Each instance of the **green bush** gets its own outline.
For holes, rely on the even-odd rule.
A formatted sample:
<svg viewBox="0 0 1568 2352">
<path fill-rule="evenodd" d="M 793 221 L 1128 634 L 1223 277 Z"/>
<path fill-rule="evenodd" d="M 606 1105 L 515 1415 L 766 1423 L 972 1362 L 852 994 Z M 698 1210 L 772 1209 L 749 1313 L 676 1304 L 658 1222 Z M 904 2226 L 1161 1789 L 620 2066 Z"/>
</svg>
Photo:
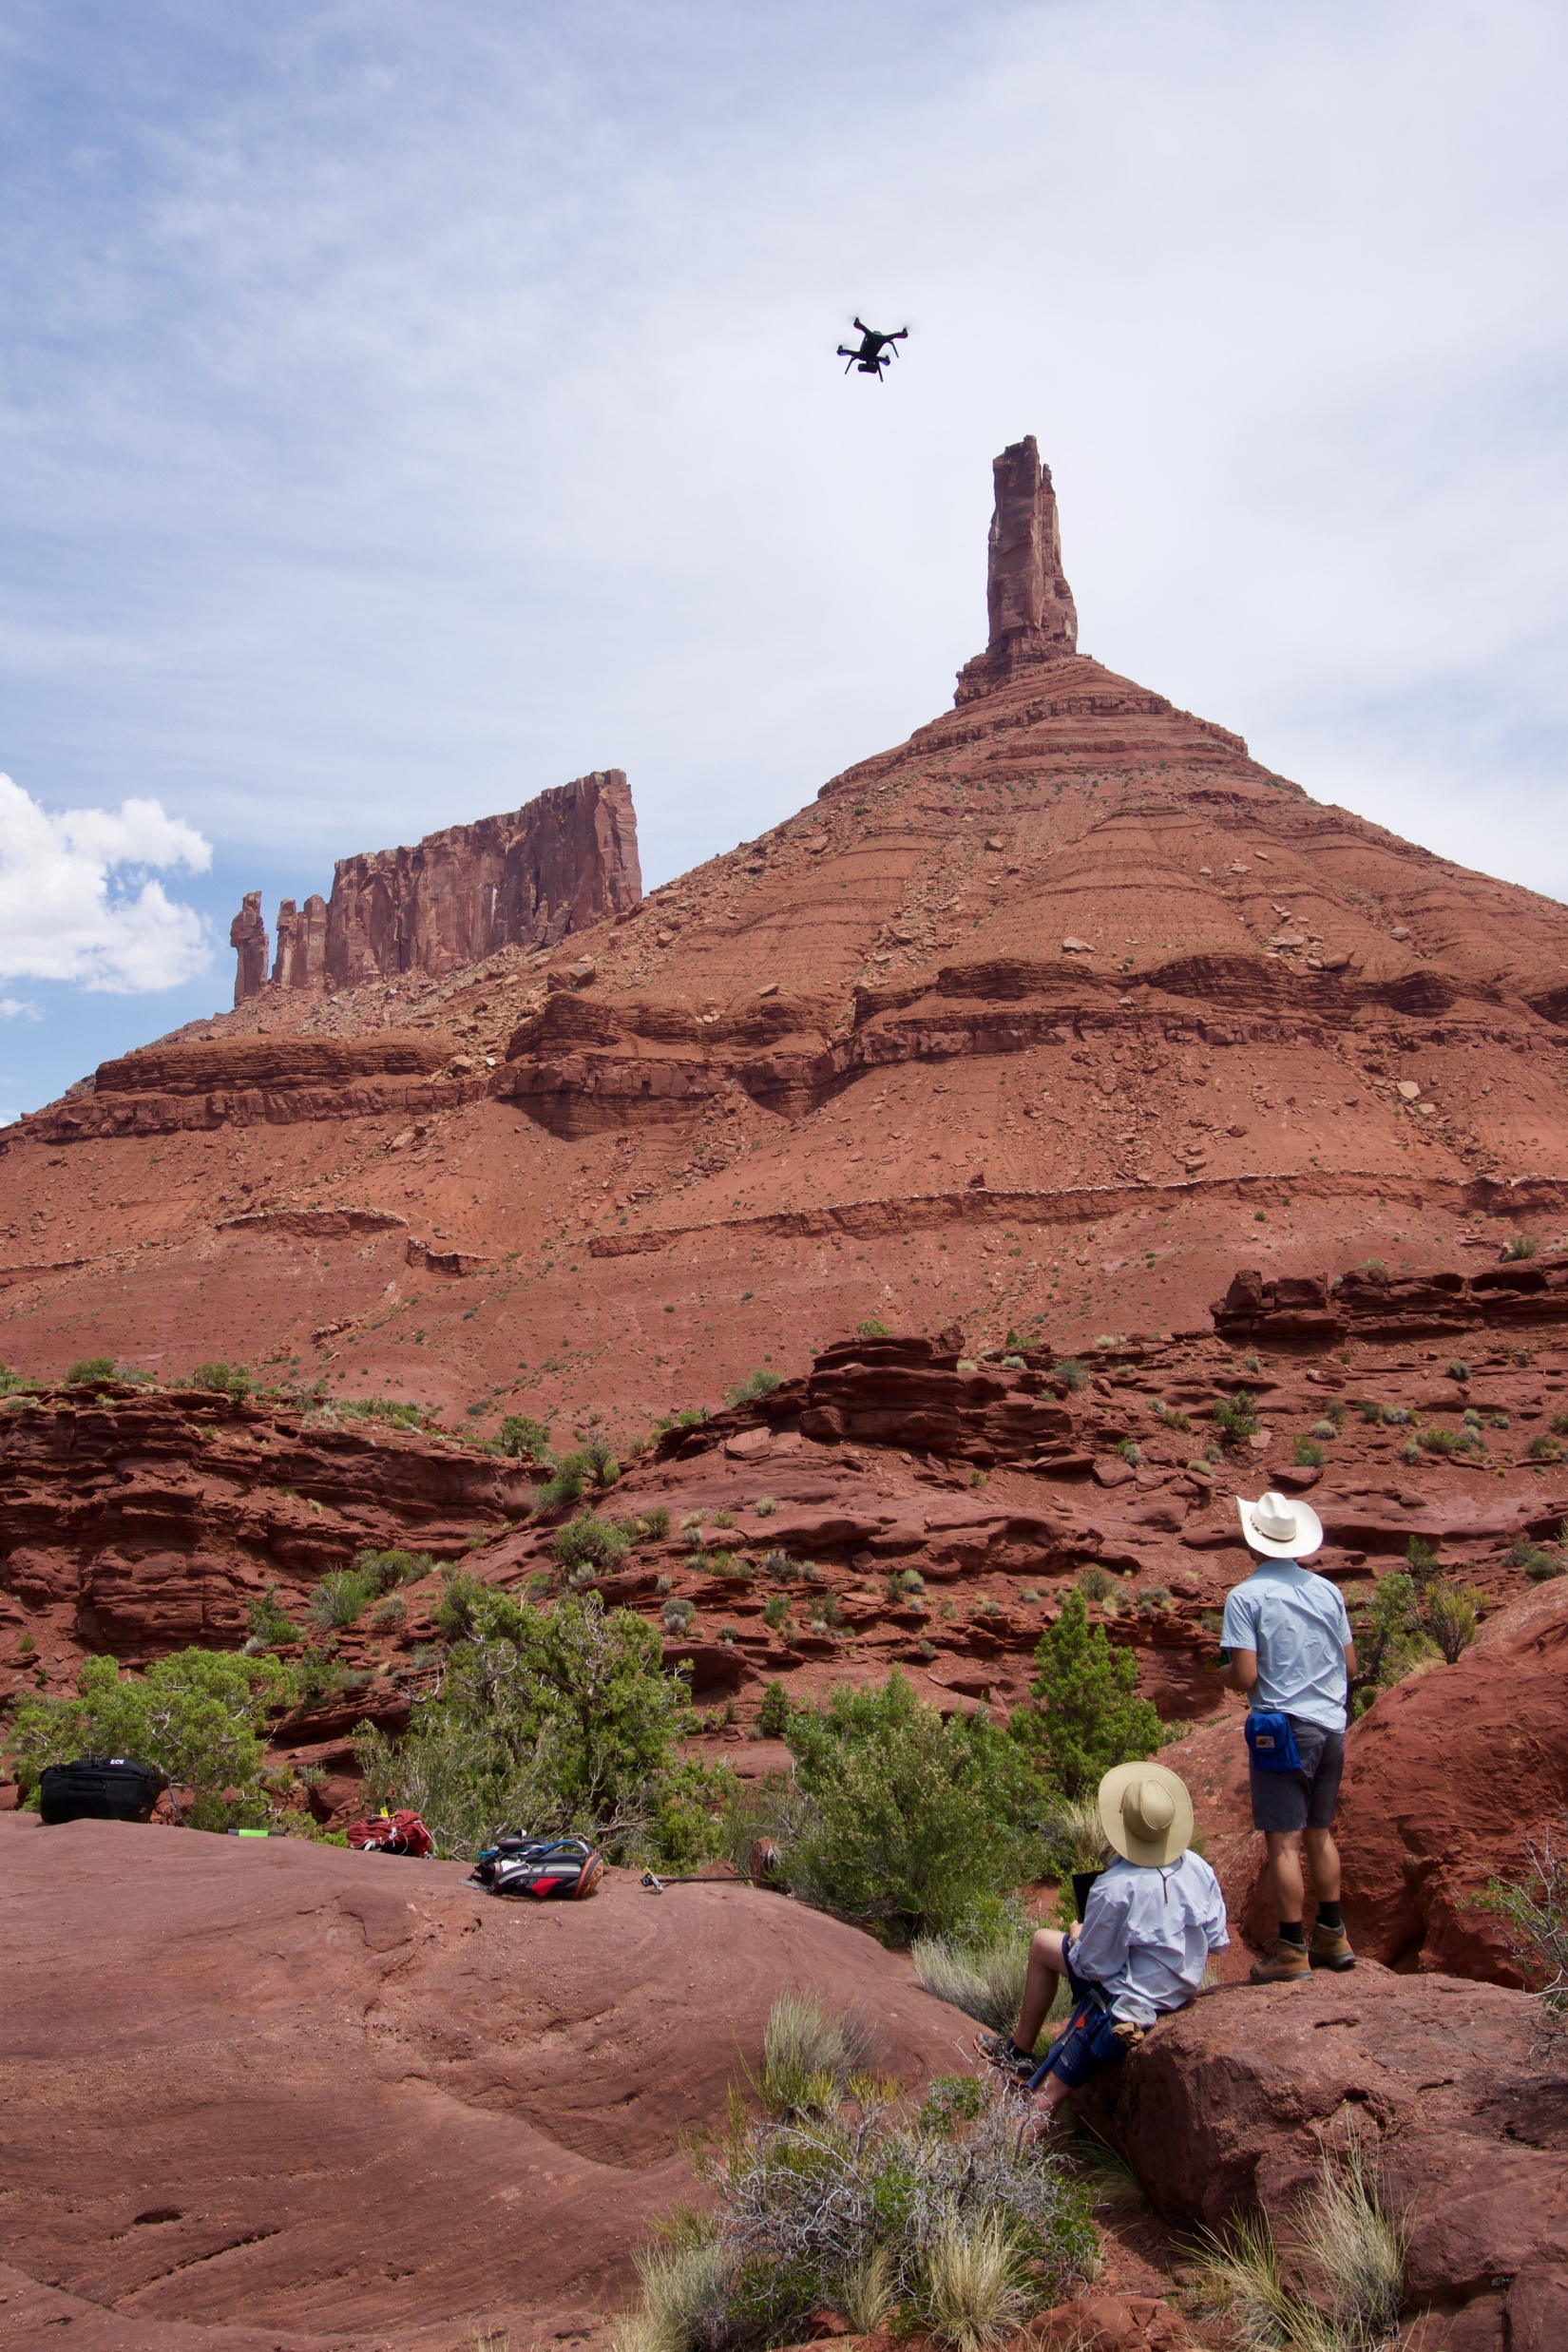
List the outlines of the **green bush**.
<svg viewBox="0 0 1568 2352">
<path fill-rule="evenodd" d="M 1446 1368 L 1448 1377 L 1457 1383 L 1462 1384 L 1467 1383 L 1470 1377 L 1470 1367 L 1467 1361 L 1461 1359 L 1455 1359 L 1450 1361 Z"/>
<path fill-rule="evenodd" d="M 1036 1706 L 1014 1710 L 1009 1730 L 1055 1789 L 1070 1799 L 1088 1795 L 1112 1766 L 1155 1754 L 1160 1743 L 1159 1720 L 1154 1705 L 1137 1694 L 1137 1660 L 1131 1650 L 1111 1645 L 1102 1627 L 1090 1627 L 1082 1592 L 1068 1591 L 1057 1621 L 1043 1630 L 1035 1653 L 1039 1674 L 1029 1687 Z"/>
<path fill-rule="evenodd" d="M 190 1375 L 189 1386 L 217 1393 L 225 1393 L 240 1399 L 248 1394 L 253 1385 L 248 1371 L 242 1367 L 232 1367 L 220 1361 L 200 1365 Z"/>
<path fill-rule="evenodd" d="M 1489 1880 L 1485 1889 L 1486 1906 L 1501 1914 L 1512 1930 L 1515 1950 L 1538 1997 L 1553 2039 L 1568 2027 L 1568 1864 L 1546 1837 L 1538 1847 L 1533 1842 L 1524 1848 L 1529 1872 L 1522 1881 Z"/>
<path fill-rule="evenodd" d="M 64 1385 L 69 1386 L 101 1385 L 114 1379 L 116 1360 L 110 1355 L 77 1361 L 64 1374 Z"/>
<path fill-rule="evenodd" d="M 877 1318 L 872 1317 L 864 1319 L 855 1326 L 855 1336 L 871 1340 L 889 1337 L 889 1329 L 886 1323 Z"/>
<path fill-rule="evenodd" d="M 1445 1663 L 1454 1664 L 1475 1636 L 1479 1610 L 1486 1597 L 1478 1590 L 1445 1582 L 1433 1581 L 1424 1589 L 1419 1599 L 1422 1627 L 1435 1644 Z"/>
<path fill-rule="evenodd" d="M 1357 1408 L 1364 1422 L 1374 1426 L 1379 1425 L 1386 1418 L 1385 1409 L 1381 1403 L 1373 1400 L 1359 1400 Z"/>
<path fill-rule="evenodd" d="M 1118 1588 L 1115 1580 L 1100 1564 L 1091 1562 L 1081 1570 L 1077 1580 L 1077 1588 L 1088 1602 L 1103 1605 L 1117 1594 Z"/>
<path fill-rule="evenodd" d="M 1339 1434 L 1336 1425 L 1331 1420 L 1326 1418 L 1318 1421 L 1311 1425 L 1310 1434 L 1314 1441 L 1327 1442 L 1333 1440 Z"/>
<path fill-rule="evenodd" d="M 1299 1436 L 1294 1440 L 1294 1461 L 1300 1466 L 1320 1469 L 1324 1465 L 1325 1457 L 1322 1446 L 1307 1437 Z"/>
<path fill-rule="evenodd" d="M 824 1907 L 866 1921 L 895 1941 L 920 1933 L 968 1932 L 976 1922 L 1000 1916 L 1000 1904 L 1026 1872 L 1033 1780 L 1022 1750 L 982 1717 L 956 1714 L 946 1722 L 895 1671 L 881 1687 L 839 1688 L 824 1708 L 792 1711 L 785 1735 L 796 1759 L 796 1785 L 809 1808 L 798 1833 L 784 1848 L 782 1871 L 792 1889 Z"/>
<path fill-rule="evenodd" d="M 478 1613 L 489 1595 L 489 1588 L 480 1579 L 460 1569 L 448 1569 L 443 1572 L 443 1593 L 434 1614 L 436 1627 L 449 1644 L 472 1638 L 478 1620 Z"/>
<path fill-rule="evenodd" d="M 1520 1233 L 1512 1237 L 1501 1253 L 1504 1261 L 1517 1262 L 1533 1258 L 1539 1252 L 1539 1244 L 1535 1236 Z"/>
<path fill-rule="evenodd" d="M 1415 1579 L 1406 1570 L 1385 1575 L 1374 1586 L 1353 1588 L 1348 1598 L 1355 1638 L 1358 1670 L 1349 1684 L 1349 1712 L 1356 1718 L 1371 1705 L 1379 1689 L 1392 1687 L 1417 1665 L 1443 1654 L 1425 1624 Z"/>
<path fill-rule="evenodd" d="M 695 2158 L 714 2209 L 686 2214 L 638 2260 L 643 2303 L 622 2328 L 617 2352 L 731 2352 L 801 2341 L 816 2309 L 842 2312 L 852 2328 L 928 2335 L 946 2352 L 980 2352 L 1092 2276 L 1099 2255 L 1087 2192 L 1055 2161 L 1020 2147 L 1016 2110 L 1002 2089 L 958 2077 L 933 2084 L 917 2113 L 880 2094 L 867 2074 L 851 2071 L 865 2030 L 852 2018 L 836 2036 L 830 2018 L 817 2030 L 787 2036 L 801 2063 L 819 2048 L 826 2063 L 795 2074 L 811 2093 L 802 2105 L 749 2121 L 744 2101 L 733 2101 L 728 2131 Z M 841 2105 L 835 2084 L 843 2076 L 851 2099 Z"/>
<path fill-rule="evenodd" d="M 670 1528 L 670 1512 L 665 1506 L 659 1506 L 640 1514 L 636 1522 L 639 1532 L 636 1539 L 667 1540 Z"/>
<path fill-rule="evenodd" d="M 507 1415 L 502 1419 L 497 1449 L 512 1458 L 548 1465 L 550 1428 L 528 1416 Z"/>
<path fill-rule="evenodd" d="M 666 1600 L 660 1613 L 661 1623 L 665 1632 L 678 1636 L 685 1634 L 696 1618 L 697 1611 L 695 1603 L 687 1597 L 675 1597 Z"/>
<path fill-rule="evenodd" d="M 247 1604 L 247 1623 L 250 1639 L 261 1649 L 292 1643 L 299 1638 L 300 1630 L 289 1616 L 277 1599 L 277 1587 L 271 1585 L 264 1594 Z"/>
<path fill-rule="evenodd" d="M 770 1596 L 763 1607 L 763 1620 L 771 1631 L 778 1632 L 787 1622 L 789 1602 L 786 1596 L 780 1593 Z"/>
<path fill-rule="evenodd" d="M 191 1648 L 157 1661 L 141 1673 L 123 1673 L 112 1659 L 99 1656 L 85 1661 L 74 1698 L 29 1694 L 16 1700 L 7 1745 L 28 1801 L 33 1802 L 44 1768 L 86 1754 L 128 1755 L 152 1767 L 176 1788 L 192 1791 L 191 1824 L 203 1830 L 261 1824 L 270 1812 L 261 1786 L 266 1718 L 271 1708 L 294 1694 L 291 1671 L 276 1659 Z"/>
<path fill-rule="evenodd" d="M 589 1466 L 583 1455 L 573 1451 L 556 1463 L 549 1478 L 533 1491 L 530 1507 L 535 1516 L 542 1516 L 580 1500 L 588 1482 Z"/>
<path fill-rule="evenodd" d="M 1562 1449 L 1550 1438 L 1544 1435 L 1539 1435 L 1531 1440 L 1526 1449 L 1526 1457 L 1530 1462 L 1555 1465 L 1562 1460 Z"/>
<path fill-rule="evenodd" d="M 727 1391 L 727 1401 L 732 1406 L 760 1399 L 773 1393 L 782 1385 L 782 1375 L 769 1367 L 760 1367 L 752 1371 L 747 1378 Z"/>
<path fill-rule="evenodd" d="M 780 1582 L 788 1580 L 796 1573 L 789 1555 L 781 1549 L 773 1549 L 765 1555 L 762 1564 L 764 1572 Z"/>
<path fill-rule="evenodd" d="M 774 1678 L 765 1688 L 757 1713 L 757 1728 L 769 1738 L 782 1738 L 789 1723 L 791 1705 L 787 1690 L 782 1682 Z M 783 1597 L 775 1597 L 781 1606 Z"/>
<path fill-rule="evenodd" d="M 1136 1468 L 1142 1465 L 1143 1458 L 1142 1447 L 1132 1438 L 1124 1438 L 1118 1442 L 1115 1450 L 1118 1455 L 1132 1467 Z"/>
<path fill-rule="evenodd" d="M 366 1550 L 356 1555 L 353 1563 L 354 1572 L 365 1580 L 373 1595 L 385 1593 L 401 1584 L 417 1582 L 433 1573 L 438 1564 L 432 1555 L 393 1548 L 382 1551 Z"/>
<path fill-rule="evenodd" d="M 1081 1360 L 1075 1357 L 1068 1357 L 1059 1361 L 1052 1367 L 1052 1377 L 1069 1390 L 1075 1392 L 1080 1390 L 1087 1385 L 1090 1375 L 1087 1367 Z"/>
<path fill-rule="evenodd" d="M 1212 1409 L 1212 1417 L 1226 1445 L 1237 1445 L 1249 1440 L 1261 1426 L 1254 1400 L 1248 1390 L 1238 1389 L 1233 1396 L 1216 1400 Z"/>
<path fill-rule="evenodd" d="M 705 1805 L 716 1776 L 679 1762 L 676 1749 L 690 1721 L 687 1695 L 679 1678 L 662 1673 L 660 1633 L 632 1611 L 605 1611 L 598 1594 L 566 1595 L 544 1610 L 483 1588 L 471 1603 L 471 1632 L 450 1650 L 439 1695 L 416 1703 L 413 1725 L 398 1748 L 368 1726 L 355 1734 L 369 1804 L 395 1800 L 420 1810 L 442 1855 L 472 1855 L 506 1828 L 582 1833 L 602 1844 L 614 1859 L 641 1852 L 681 1863 L 712 1834 Z"/>
<path fill-rule="evenodd" d="M 561 1568 L 566 1572 L 584 1567 L 596 1573 L 607 1573 L 621 1565 L 633 1540 L 625 1528 L 586 1512 L 560 1528 L 553 1540 L 551 1553 Z"/>
<path fill-rule="evenodd" d="M 384 1633 L 395 1630 L 407 1621 L 407 1604 L 400 1595 L 395 1594 L 380 1601 L 373 1612 L 371 1621 L 373 1630 Z"/>
<path fill-rule="evenodd" d="M 351 1569 L 331 1572 L 321 1578 L 309 1597 L 306 1612 L 312 1623 L 325 1629 L 341 1630 L 354 1624 L 364 1613 L 378 1589 L 373 1579 Z"/>
</svg>

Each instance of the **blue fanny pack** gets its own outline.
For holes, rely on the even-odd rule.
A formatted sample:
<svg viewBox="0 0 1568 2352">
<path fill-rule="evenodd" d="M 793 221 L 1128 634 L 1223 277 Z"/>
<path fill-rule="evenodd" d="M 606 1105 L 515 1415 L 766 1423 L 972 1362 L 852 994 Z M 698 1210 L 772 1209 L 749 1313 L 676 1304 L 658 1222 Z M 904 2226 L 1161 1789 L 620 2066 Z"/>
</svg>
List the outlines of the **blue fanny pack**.
<svg viewBox="0 0 1568 2352">
<path fill-rule="evenodd" d="M 1280 1772 L 1300 1770 L 1302 1766 L 1290 1717 L 1285 1712 L 1274 1711 L 1254 1711 L 1249 1713 L 1245 1727 L 1245 1736 L 1252 1760 L 1260 1769 Z"/>
</svg>

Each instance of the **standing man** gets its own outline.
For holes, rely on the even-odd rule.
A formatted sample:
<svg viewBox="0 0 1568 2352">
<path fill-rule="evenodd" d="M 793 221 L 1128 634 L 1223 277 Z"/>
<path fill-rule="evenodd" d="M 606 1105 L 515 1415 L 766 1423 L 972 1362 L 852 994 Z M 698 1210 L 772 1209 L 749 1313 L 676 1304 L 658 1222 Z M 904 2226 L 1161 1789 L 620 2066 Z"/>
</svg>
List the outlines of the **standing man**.
<svg viewBox="0 0 1568 2352">
<path fill-rule="evenodd" d="M 1348 1678 L 1355 1669 L 1354 1643 L 1343 1597 L 1328 1579 L 1300 1563 L 1323 1543 L 1322 1522 L 1310 1507 L 1271 1491 L 1254 1503 L 1236 1499 L 1244 1537 L 1258 1558 L 1247 1578 L 1230 1592 L 1224 1612 L 1222 1638 L 1228 1656 L 1220 1679 L 1249 1700 L 1250 1778 L 1253 1826 L 1265 1834 L 1278 1929 L 1274 1947 L 1250 1973 L 1254 1984 L 1305 1979 L 1313 1968 L 1350 1969 L 1355 1961 L 1340 1915 L 1340 1860 L 1330 1832 L 1343 1768 Z M 1310 1952 L 1304 1935 L 1303 1844 L 1318 1909 Z"/>
</svg>

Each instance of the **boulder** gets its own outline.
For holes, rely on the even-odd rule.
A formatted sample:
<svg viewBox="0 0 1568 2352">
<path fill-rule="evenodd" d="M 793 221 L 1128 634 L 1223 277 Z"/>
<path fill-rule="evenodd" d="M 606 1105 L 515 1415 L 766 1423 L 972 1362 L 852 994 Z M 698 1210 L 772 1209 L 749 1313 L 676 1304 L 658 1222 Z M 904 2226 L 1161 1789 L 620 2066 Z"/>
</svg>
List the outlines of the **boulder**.
<svg viewBox="0 0 1568 2352">
<path fill-rule="evenodd" d="M 1286 2228 L 1292 2203 L 1319 2178 L 1324 2160 L 1356 2142 L 1372 2159 L 1385 2200 L 1406 2217 L 1411 2238 L 1405 2281 L 1409 2304 L 1457 2327 L 1419 2340 L 1464 2344 L 1472 2352 L 1568 2342 L 1568 2082 L 1559 2049 L 1542 2048 L 1538 2007 L 1525 1994 L 1442 1976 L 1405 1977 L 1364 1961 L 1353 1974 L 1269 1988 L 1224 1987 L 1159 2024 L 1126 2063 L 1097 2111 L 1164 2217 L 1213 2228 L 1260 2204 Z"/>
<path fill-rule="evenodd" d="M 0 1867 L 6 1889 L 4 2100 L 10 2202 L 0 2341 L 20 2345 L 63 2323 L 100 2352 L 447 2345 L 511 2332 L 513 2342 L 593 2333 L 633 2285 L 630 2256 L 654 2216 L 695 2192 L 682 2136 L 722 2122 L 729 2081 L 760 2063 L 762 2027 L 778 1991 L 809 1983 L 832 2006 L 863 2008 L 878 2020 L 887 2070 L 910 2085 L 952 2065 L 955 2015 L 915 1988 L 908 1962 L 824 1915 L 740 1884 L 644 1891 L 632 1872 L 613 1872 L 587 1903 L 536 1906 L 499 1902 L 465 1884 L 466 1867 L 277 1840 L 244 1842 L 156 1826 L 84 1822 L 46 1829 L 31 1816 L 0 1815 Z"/>
</svg>

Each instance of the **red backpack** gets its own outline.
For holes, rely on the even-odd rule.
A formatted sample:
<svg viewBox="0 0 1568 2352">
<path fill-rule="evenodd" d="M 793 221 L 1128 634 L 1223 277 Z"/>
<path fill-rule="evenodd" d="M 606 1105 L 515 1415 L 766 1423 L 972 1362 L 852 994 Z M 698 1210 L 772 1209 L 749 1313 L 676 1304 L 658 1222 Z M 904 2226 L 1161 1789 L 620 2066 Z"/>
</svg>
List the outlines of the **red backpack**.
<svg viewBox="0 0 1568 2352">
<path fill-rule="evenodd" d="M 380 1851 L 413 1857 L 427 1856 L 433 1851 L 433 1842 L 419 1813 L 409 1810 L 400 1810 L 392 1814 L 385 1812 L 357 1821 L 349 1826 L 346 1833 L 350 1847 L 360 1851 Z"/>
</svg>

